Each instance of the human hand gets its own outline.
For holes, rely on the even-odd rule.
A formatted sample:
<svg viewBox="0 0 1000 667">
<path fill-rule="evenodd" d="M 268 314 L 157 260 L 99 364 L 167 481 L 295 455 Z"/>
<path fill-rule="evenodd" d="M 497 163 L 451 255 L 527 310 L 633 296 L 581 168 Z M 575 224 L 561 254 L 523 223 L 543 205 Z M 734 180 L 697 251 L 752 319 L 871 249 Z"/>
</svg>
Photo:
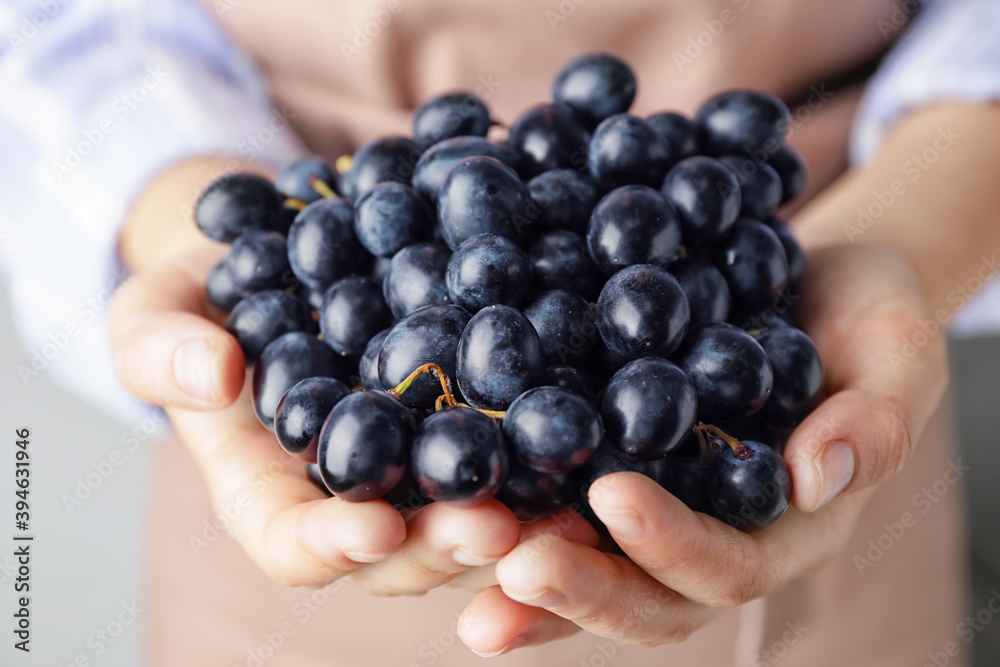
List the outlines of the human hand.
<svg viewBox="0 0 1000 667">
<path fill-rule="evenodd" d="M 895 475 L 908 460 L 926 422 L 937 407 L 947 381 L 944 341 L 933 338 L 906 364 L 893 367 L 890 356 L 919 320 L 930 317 L 909 267 L 894 253 L 867 245 L 813 251 L 802 297 L 802 318 L 823 359 L 829 396 L 794 432 L 784 451 L 793 479 L 792 506 L 778 522 L 756 533 L 742 533 L 717 520 L 694 512 L 652 480 L 636 473 L 619 473 L 602 477 L 590 487 L 590 504 L 629 558 L 603 553 L 591 547 L 544 535 L 525 541 L 496 564 L 498 585 L 484 590 L 467 606 L 457 627 L 465 644 L 484 655 L 540 644 L 583 630 L 626 643 L 649 645 L 682 641 L 722 609 L 773 593 L 832 559 L 842 550 L 875 485 Z"/>
</svg>

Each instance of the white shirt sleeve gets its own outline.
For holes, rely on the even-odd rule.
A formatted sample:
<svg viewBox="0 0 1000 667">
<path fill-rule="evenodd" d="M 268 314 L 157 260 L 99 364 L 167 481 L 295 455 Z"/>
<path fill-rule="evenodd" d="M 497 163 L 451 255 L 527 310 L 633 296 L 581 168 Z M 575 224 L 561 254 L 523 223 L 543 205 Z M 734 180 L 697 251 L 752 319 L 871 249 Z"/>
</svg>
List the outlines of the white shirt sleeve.
<svg viewBox="0 0 1000 667">
<path fill-rule="evenodd" d="M 874 156 L 886 132 L 899 117 L 909 110 L 947 100 L 959 100 L 980 103 L 1000 102 L 1000 0 L 937 0 L 927 3 L 914 20 L 912 27 L 886 59 L 867 88 L 854 123 L 851 144 L 852 163 L 859 164 L 866 162 Z M 997 258 L 989 251 L 978 267 L 971 267 L 967 284 L 957 285 L 948 303 L 961 308 L 951 323 L 950 334 L 961 336 L 1000 334 L 1000 280 L 995 279 Z"/>
<path fill-rule="evenodd" d="M 16 373 L 27 388 L 41 373 L 117 416 L 133 421 L 148 410 L 129 395 L 114 376 L 106 339 L 106 310 L 113 291 L 127 277 L 117 252 L 117 235 L 131 204 L 152 177 L 175 162 L 197 155 L 233 156 L 277 166 L 306 154 L 288 124 L 289 111 L 272 109 L 261 76 L 196 0 L 18 0 L 0 5 L 0 35 L 9 35 L 0 45 L 0 263 L 0 275 L 9 286 L 16 325 L 29 351 Z"/>
</svg>

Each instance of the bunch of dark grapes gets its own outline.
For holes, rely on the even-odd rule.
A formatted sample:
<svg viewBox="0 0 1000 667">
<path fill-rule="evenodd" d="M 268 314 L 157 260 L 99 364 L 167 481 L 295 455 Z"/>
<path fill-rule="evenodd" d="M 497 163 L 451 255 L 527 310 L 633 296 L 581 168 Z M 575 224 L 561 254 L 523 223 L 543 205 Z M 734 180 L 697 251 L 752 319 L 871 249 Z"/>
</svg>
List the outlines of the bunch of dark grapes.
<svg viewBox="0 0 1000 667">
<path fill-rule="evenodd" d="M 367 144 L 332 169 L 316 158 L 287 165 L 272 181 L 248 174 L 230 174 L 209 186 L 194 214 L 203 233 L 232 247 L 208 278 L 208 300 L 229 315 L 228 326 L 253 366 L 253 403 L 259 418 L 288 453 L 307 462 L 328 491 L 350 502 L 384 498 L 402 510 L 435 501 L 470 507 L 494 496 L 524 520 L 539 519 L 569 505 L 587 513 L 587 490 L 597 477 L 617 471 L 640 471 L 692 507 L 745 531 L 768 526 L 786 510 L 791 480 L 781 454 L 786 435 L 817 405 L 823 371 L 813 342 L 794 325 L 792 306 L 805 269 L 804 253 L 775 210 L 801 193 L 806 175 L 799 155 L 783 144 L 790 118 L 784 103 L 769 94 L 729 91 L 708 99 L 693 119 L 667 111 L 644 119 L 628 113 L 637 89 L 632 70 L 616 57 L 594 54 L 571 61 L 555 79 L 552 102 L 530 109 L 514 122 L 503 142 L 485 138 L 494 124 L 484 103 L 469 93 L 435 97 L 414 112 L 414 138 L 386 137 Z"/>
</svg>

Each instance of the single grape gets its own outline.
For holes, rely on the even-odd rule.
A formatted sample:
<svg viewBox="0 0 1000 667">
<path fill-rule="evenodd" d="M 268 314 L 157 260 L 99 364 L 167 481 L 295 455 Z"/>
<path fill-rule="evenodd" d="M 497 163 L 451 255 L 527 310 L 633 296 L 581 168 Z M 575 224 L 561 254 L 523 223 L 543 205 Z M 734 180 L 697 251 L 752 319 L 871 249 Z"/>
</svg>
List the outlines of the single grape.
<svg viewBox="0 0 1000 667">
<path fill-rule="evenodd" d="M 369 252 L 379 257 L 391 257 L 402 248 L 429 239 L 433 224 L 433 215 L 423 199 L 413 188 L 399 183 L 387 182 L 375 185 L 355 202 L 353 213 L 353 227 L 358 240 Z"/>
<path fill-rule="evenodd" d="M 310 204 L 298 214 L 289 232 L 288 239 L 288 258 L 294 275 L 303 283 L 315 289 L 324 290 L 336 281 L 359 270 L 367 259 L 367 254 L 357 239 L 353 227 L 353 212 L 351 206 L 343 200 L 322 199 Z"/>
<path fill-rule="evenodd" d="M 336 281 L 326 292 L 319 313 L 319 325 L 325 342 L 341 355 L 356 357 L 362 355 L 369 340 L 377 333 L 392 324 L 392 315 L 382 296 L 382 286 L 374 279 L 367 276 L 352 276 Z"/>
<path fill-rule="evenodd" d="M 577 233 L 569 231 L 554 231 L 539 237 L 529 249 L 528 257 L 532 267 L 535 290 L 542 291 L 561 288 L 577 293 L 589 300 L 596 300 L 602 284 L 600 273 L 589 252 L 585 239 Z"/>
<path fill-rule="evenodd" d="M 718 159 L 734 173 L 740 186 L 742 208 L 741 213 L 746 216 L 762 219 L 768 216 L 780 204 L 782 195 L 780 178 L 776 171 L 765 163 L 758 163 L 752 159 L 738 156 L 724 156 Z"/>
<path fill-rule="evenodd" d="M 282 199 L 270 181 L 254 174 L 237 173 L 224 176 L 213 182 L 200 196 L 195 207 L 194 216 L 196 224 L 203 233 L 213 240 L 229 243 L 246 231 L 254 230 L 271 231 L 280 227 L 280 213 Z"/>
<path fill-rule="evenodd" d="M 741 442 L 737 452 L 727 445 L 723 445 L 718 455 L 714 456 L 708 477 L 708 495 L 713 507 L 715 516 L 732 527 L 748 532 L 767 527 L 776 521 L 787 510 L 791 487 L 791 477 L 786 463 L 774 450 L 762 443 L 746 440 Z"/>
<path fill-rule="evenodd" d="M 470 237 L 483 233 L 492 233 L 502 235 L 516 241 L 520 240 L 522 232 L 531 223 L 525 216 L 528 206 L 532 204 L 527 187 L 523 184 L 515 171 L 494 158 L 478 156 L 464 159 L 454 166 L 445 179 L 438 194 L 437 211 L 444 238 L 449 247 L 453 249 Z"/>
<path fill-rule="evenodd" d="M 206 298 L 211 305 L 224 312 L 229 312 L 245 295 L 237 291 L 227 267 L 226 259 L 222 258 L 211 270 L 206 280 Z"/>
<path fill-rule="evenodd" d="M 704 103 L 695 115 L 701 129 L 701 146 L 712 155 L 741 154 L 764 151 L 765 157 L 777 150 L 789 129 L 790 115 L 786 106 L 780 99 L 765 93 L 742 90 L 733 90 L 718 94 Z"/>
<path fill-rule="evenodd" d="M 782 197 L 779 204 L 783 205 L 799 197 L 805 189 L 807 181 L 807 168 L 803 158 L 798 152 L 786 145 L 782 145 L 768 157 L 768 164 L 778 173 L 782 187 Z"/>
<path fill-rule="evenodd" d="M 254 368 L 252 383 L 252 403 L 257 416 L 262 425 L 272 430 L 277 405 L 286 391 L 300 381 L 308 377 L 329 377 L 342 381 L 347 380 L 347 375 L 340 359 L 333 350 L 314 335 L 298 332 L 291 332 L 280 336 L 265 347 Z"/>
<path fill-rule="evenodd" d="M 246 295 L 263 290 L 286 287 L 295 283 L 290 270 L 285 237 L 274 231 L 248 230 L 235 239 L 226 258 L 226 266 L 237 292 Z"/>
<path fill-rule="evenodd" d="M 517 170 L 524 178 L 531 178 L 550 170 L 575 167 L 574 161 L 585 162 L 590 138 L 585 128 L 580 125 L 571 108 L 558 104 L 545 104 L 529 110 L 519 117 L 510 130 L 508 144 L 515 157 Z"/>
<path fill-rule="evenodd" d="M 312 377 L 301 380 L 286 391 L 277 405 L 274 424 L 275 436 L 284 450 L 296 458 L 309 463 L 317 463 L 317 451 L 320 431 L 329 413 L 338 402 L 352 392 L 348 386 L 336 379 L 324 377 Z"/>
<path fill-rule="evenodd" d="M 811 339 L 803 331 L 790 327 L 768 329 L 755 337 L 757 341 L 765 351 L 772 367 L 774 377 L 772 393 L 762 411 L 763 418 L 777 426 L 795 426 L 815 408 L 820 399 L 823 380 L 823 370 L 819 354 Z"/>
<path fill-rule="evenodd" d="M 409 184 L 416 165 L 421 157 L 421 149 L 411 140 L 401 137 L 386 137 L 369 142 L 357 150 L 352 157 L 351 168 L 340 177 L 340 191 L 343 196 L 352 201 L 356 200 L 378 183 L 389 181 L 405 184 Z"/>
<path fill-rule="evenodd" d="M 714 263 L 726 279 L 733 302 L 746 309 L 755 310 L 772 306 L 785 290 L 789 280 L 789 268 L 786 254 L 779 238 L 767 225 L 751 218 L 741 218 L 719 242 L 714 251 Z"/>
<path fill-rule="evenodd" d="M 693 245 L 714 243 L 715 239 L 731 227 L 737 219 L 742 205 L 739 183 L 732 171 L 719 161 L 704 156 L 696 156 L 680 161 L 668 172 L 663 182 L 661 191 L 665 198 L 675 207 L 681 222 L 685 243 Z"/>
<path fill-rule="evenodd" d="M 555 102 L 569 105 L 588 127 L 593 127 L 609 116 L 627 111 L 634 100 L 637 86 L 635 75 L 626 63 L 612 55 L 595 53 L 581 56 L 569 62 L 560 70 L 553 85 L 552 96 Z"/>
<path fill-rule="evenodd" d="M 451 251 L 441 243 L 420 243 L 405 248 L 397 253 L 391 260 L 388 272 L 383 279 L 383 296 L 395 318 L 401 318 L 423 307 L 433 305 L 444 305 L 451 302 L 446 281 L 446 275 Z"/>
<path fill-rule="evenodd" d="M 496 234 L 485 233 L 473 236 L 462 242 L 453 252 L 448 263 L 446 282 L 452 302 L 474 313 L 489 305 L 500 304 L 518 307 L 525 301 L 531 288 L 532 270 L 526 253 L 510 239 Z"/>
<path fill-rule="evenodd" d="M 413 187 L 429 202 L 436 202 L 440 190 L 448 174 L 455 165 L 467 158 L 477 156 L 493 157 L 512 169 L 515 164 L 515 158 L 509 150 L 480 137 L 470 136 L 462 136 L 444 140 L 432 146 L 421 156 L 415 167 L 412 179 Z"/>
<path fill-rule="evenodd" d="M 566 472 L 586 462 L 600 443 L 604 431 L 600 416 L 591 403 L 575 393 L 554 387 L 538 387 L 529 390 L 516 398 L 507 410 L 503 425 L 503 429 L 513 453 L 519 463 L 539 472 L 552 473 Z"/>
<path fill-rule="evenodd" d="M 775 218 L 767 218 L 762 221 L 776 234 L 785 252 L 789 271 L 788 288 L 793 292 L 797 292 L 804 278 L 806 270 L 806 258 L 805 253 L 795 236 L 790 226 L 786 221 Z"/>
<path fill-rule="evenodd" d="M 589 144 L 587 162 L 591 176 L 604 187 L 609 189 L 634 184 L 659 187 L 672 162 L 669 142 L 644 119 L 626 114 L 617 114 L 606 119 L 596 128 Z"/>
<path fill-rule="evenodd" d="M 335 175 L 322 158 L 308 158 L 287 164 L 277 172 L 274 185 L 279 192 L 286 197 L 294 198 L 304 202 L 310 203 L 322 197 L 313 184 L 313 179 L 318 179 L 330 189 L 335 191 L 337 186 L 337 179 Z"/>
<path fill-rule="evenodd" d="M 656 190 L 642 185 L 628 185 L 616 189 L 604 196 L 593 211 L 588 227 L 587 242 L 591 256 L 599 268 L 608 275 L 633 264 L 653 264 L 664 268 L 676 258 L 681 239 L 681 227 L 676 211 Z"/>
<path fill-rule="evenodd" d="M 564 290 L 550 290 L 540 294 L 523 309 L 524 316 L 529 320 L 536 331 L 541 342 L 545 359 L 548 364 L 571 364 L 583 362 L 589 357 L 599 337 L 595 314 L 589 303 L 580 295 Z"/>
<path fill-rule="evenodd" d="M 359 363 L 359 376 L 361 384 L 365 389 L 376 390 L 384 390 L 379 380 L 378 371 L 378 361 L 383 342 L 391 330 L 391 328 L 387 328 L 376 334 L 368 341 Z"/>
<path fill-rule="evenodd" d="M 287 333 L 300 331 L 315 334 L 315 323 L 305 302 L 298 296 L 283 290 L 266 290 L 257 292 L 242 300 L 234 307 L 227 320 L 226 329 L 234 336 L 241 347 L 248 365 L 255 363 L 266 346 L 274 340 Z"/>
<path fill-rule="evenodd" d="M 645 356 L 668 356 L 680 345 L 688 328 L 690 316 L 690 308 L 683 291 L 675 278 L 663 269 L 647 264 L 637 264 L 626 268 L 613 275 L 604 286 L 597 303 L 597 325 L 604 343 L 617 354 L 630 359 Z"/>
<path fill-rule="evenodd" d="M 677 280 L 685 294 L 690 307 L 690 327 L 694 328 L 703 324 L 726 322 L 730 309 L 730 295 L 728 286 L 724 277 L 712 264 L 700 259 L 690 257 L 676 261 L 669 267 L 669 271 Z"/>
<path fill-rule="evenodd" d="M 672 112 L 662 112 L 647 118 L 647 122 L 669 142 L 672 159 L 678 161 L 699 154 L 699 128 L 697 123 L 681 114 Z"/>
<path fill-rule="evenodd" d="M 485 137 L 491 124 L 489 111 L 483 102 L 475 95 L 463 92 L 457 92 L 438 96 L 429 100 L 416 109 L 413 114 L 413 132 L 414 140 L 421 148 L 425 149 L 440 141 L 459 136 L 474 136 Z"/>
<path fill-rule="evenodd" d="M 528 182 L 528 189 L 532 199 L 539 207 L 538 227 L 541 232 L 546 232 L 563 229 L 572 231 L 582 235 L 586 233 L 591 213 L 600 198 L 597 185 L 589 175 L 572 169 L 555 169 L 537 175 Z"/>
</svg>

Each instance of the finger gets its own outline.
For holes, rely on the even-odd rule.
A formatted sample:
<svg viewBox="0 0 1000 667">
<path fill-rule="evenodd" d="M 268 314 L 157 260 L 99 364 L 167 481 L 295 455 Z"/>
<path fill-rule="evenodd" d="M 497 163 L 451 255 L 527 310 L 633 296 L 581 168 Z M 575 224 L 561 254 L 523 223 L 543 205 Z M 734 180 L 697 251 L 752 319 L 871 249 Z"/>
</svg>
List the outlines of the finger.
<svg viewBox="0 0 1000 667">
<path fill-rule="evenodd" d="M 543 608 L 573 622 L 585 630 L 603 637 L 613 637 L 624 642 L 651 645 L 684 641 L 693 630 L 707 622 L 715 612 L 710 608 L 695 604 L 669 589 L 629 560 L 562 539 L 543 535 L 522 543 L 496 564 L 496 574 L 504 595 L 527 606 Z"/>
<path fill-rule="evenodd" d="M 471 508 L 458 508 L 442 503 L 433 503 L 416 512 L 408 522 L 406 540 L 398 550 L 386 559 L 356 574 L 353 579 L 373 595 L 417 595 L 447 583 L 458 574 L 472 568 L 494 563 L 517 544 L 520 532 L 519 524 L 511 511 L 494 499 Z"/>
<path fill-rule="evenodd" d="M 718 520 L 690 510 L 679 500 L 647 477 L 634 473 L 615 473 L 596 480 L 590 490 L 591 505 L 617 542 L 632 560 L 657 580 L 694 602 L 715 607 L 737 606 L 780 589 L 798 577 L 824 564 L 841 551 L 866 500 L 863 493 L 845 498 L 814 514 L 804 514 L 792 509 L 766 529 L 749 534 L 740 532 Z"/>
<path fill-rule="evenodd" d="M 813 338 L 823 358 L 827 389 L 832 395 L 795 430 L 784 452 L 793 476 L 793 503 L 804 512 L 817 510 L 846 489 L 849 493 L 882 481 L 896 474 L 910 458 L 921 432 L 938 405 L 948 381 L 944 335 L 927 335 L 920 339 L 925 343 L 903 357 L 900 345 L 912 339 L 921 322 L 934 322 L 917 290 L 909 269 L 897 255 L 872 247 L 856 247 L 849 250 L 827 250 L 811 253 L 811 265 L 802 293 L 804 328 Z"/>
<path fill-rule="evenodd" d="M 457 623 L 458 635 L 463 642 L 480 657 L 494 657 L 505 654 L 518 648 L 537 646 L 572 635 L 581 630 L 575 623 L 543 609 L 515 602 L 503 594 L 499 586 L 491 586 L 478 594 L 463 611 Z"/>
<path fill-rule="evenodd" d="M 406 533 L 405 522 L 390 504 L 380 500 L 363 503 L 349 503 L 337 498 L 329 498 L 308 479 L 304 464 L 285 454 L 276 443 L 273 435 L 258 423 L 250 406 L 249 383 L 233 406 L 213 412 L 167 409 L 173 424 L 182 439 L 188 444 L 207 483 L 215 512 L 247 554 L 266 574 L 281 584 L 318 586 L 325 585 L 365 565 L 385 558 L 404 541 Z"/>
<path fill-rule="evenodd" d="M 221 327 L 211 321 L 206 310 L 204 278 L 221 253 L 217 247 L 207 247 L 199 252 L 187 254 L 183 258 L 137 274 L 118 290 L 109 312 L 109 340 L 118 377 L 129 390 L 140 398 L 155 404 L 207 410 L 228 406 L 239 395 L 245 374 L 244 358 L 237 341 Z"/>
</svg>

